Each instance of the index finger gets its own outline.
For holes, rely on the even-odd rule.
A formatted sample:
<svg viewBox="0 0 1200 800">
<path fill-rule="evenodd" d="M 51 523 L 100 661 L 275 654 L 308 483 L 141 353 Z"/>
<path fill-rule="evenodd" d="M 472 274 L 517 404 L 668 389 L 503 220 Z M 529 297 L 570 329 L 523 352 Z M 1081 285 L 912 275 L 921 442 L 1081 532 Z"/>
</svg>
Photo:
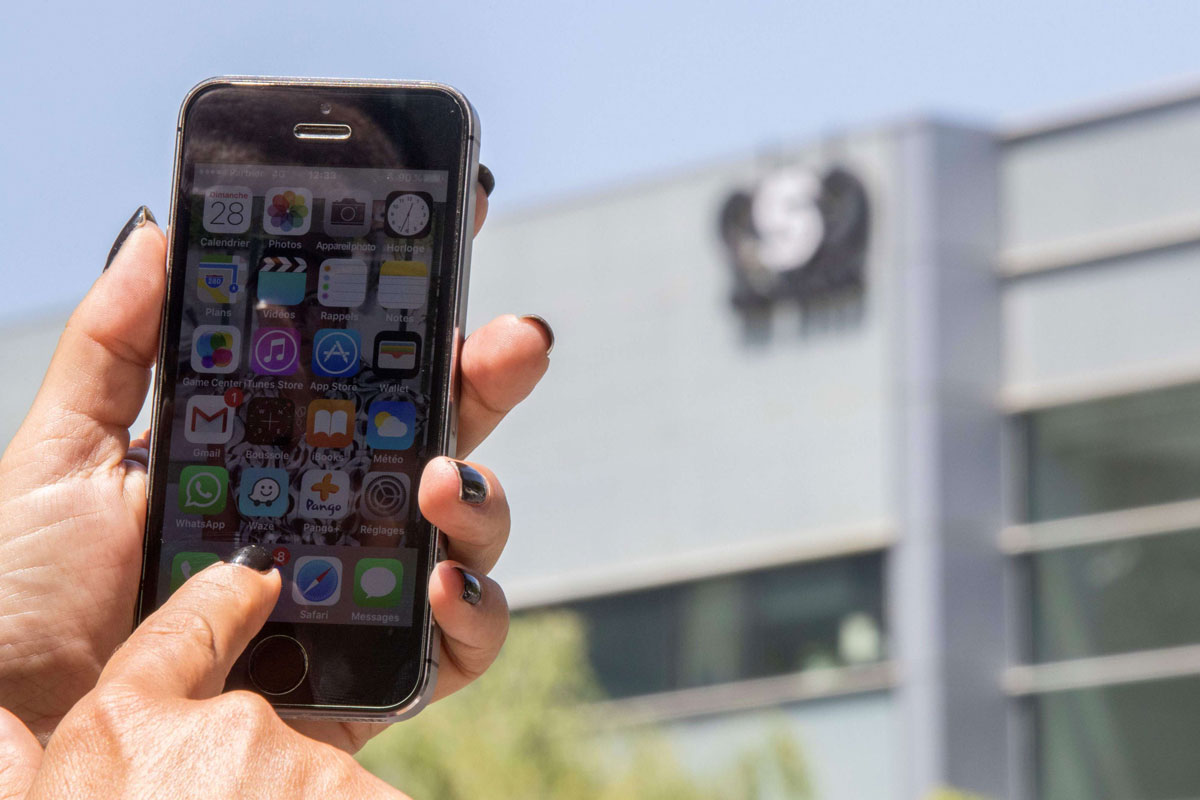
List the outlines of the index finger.
<svg viewBox="0 0 1200 800">
<path fill-rule="evenodd" d="M 108 662 L 97 684 L 121 684 L 143 693 L 198 699 L 219 695 L 233 663 L 264 624 L 278 598 L 282 582 L 269 551 L 258 545 L 250 545 L 236 552 L 230 562 L 214 564 L 189 579 L 153 614 L 145 620 Z"/>
</svg>

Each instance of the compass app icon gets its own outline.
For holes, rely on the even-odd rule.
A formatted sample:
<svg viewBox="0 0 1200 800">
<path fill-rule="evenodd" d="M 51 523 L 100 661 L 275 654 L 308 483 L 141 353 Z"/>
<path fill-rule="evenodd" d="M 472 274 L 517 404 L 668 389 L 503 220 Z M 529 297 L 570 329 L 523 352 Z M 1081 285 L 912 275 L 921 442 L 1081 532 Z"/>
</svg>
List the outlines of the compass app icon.
<svg viewBox="0 0 1200 800">
<path fill-rule="evenodd" d="M 292 587 L 293 600 L 298 604 L 328 606 L 336 604 L 340 598 L 342 567 L 340 559 L 328 556 L 307 556 L 297 559 L 295 566 Z"/>
</svg>

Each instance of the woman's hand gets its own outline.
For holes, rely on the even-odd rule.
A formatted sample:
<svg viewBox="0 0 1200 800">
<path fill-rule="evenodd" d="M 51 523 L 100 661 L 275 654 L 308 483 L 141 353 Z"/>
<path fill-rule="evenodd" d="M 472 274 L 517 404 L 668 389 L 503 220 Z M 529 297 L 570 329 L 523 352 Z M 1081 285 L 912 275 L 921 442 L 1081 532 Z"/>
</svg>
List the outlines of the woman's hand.
<svg viewBox="0 0 1200 800">
<path fill-rule="evenodd" d="M 39 742 L 14 716 L 0 709 L 0 798 L 84 800 L 131 797 L 262 798 L 403 798 L 401 794 L 364 770 L 346 752 L 308 738 L 285 725 L 266 701 L 251 692 L 220 693 L 231 665 L 269 616 L 280 591 L 280 573 L 269 566 L 262 572 L 232 563 L 214 564 L 193 577 L 139 627 L 105 667 L 94 689 L 84 696 L 64 718 L 43 752 Z M 246 562 L 270 564 L 270 552 L 253 544 Z"/>
<path fill-rule="evenodd" d="M 76 701 L 92 689 L 105 662 L 131 631 L 140 570 L 146 510 L 146 440 L 129 441 L 128 431 L 145 399 L 157 347 L 159 319 L 165 291 L 165 238 L 152 222 L 134 229 L 69 321 L 30 412 L 0 462 L 0 562 L 5 566 L 0 592 L 0 703 L 45 740 Z M 447 562 L 434 571 L 430 593 L 433 614 L 443 632 L 438 698 L 464 685 L 490 665 L 506 634 L 508 614 L 502 591 L 484 577 L 505 545 L 509 526 L 506 499 L 493 474 L 477 466 L 487 485 L 486 500 L 477 506 L 463 501 L 458 469 L 440 458 L 427 467 L 418 496 L 423 515 L 447 533 L 450 557 L 480 583 L 480 603 L 464 603 L 464 576 Z M 504 316 L 476 331 L 463 345 L 458 456 L 466 456 L 531 391 L 547 367 L 552 334 L 535 319 Z M 320 722 L 306 726 L 306 732 L 353 751 L 379 727 Z M 480 189 L 476 231 L 487 213 L 486 197 Z"/>
</svg>

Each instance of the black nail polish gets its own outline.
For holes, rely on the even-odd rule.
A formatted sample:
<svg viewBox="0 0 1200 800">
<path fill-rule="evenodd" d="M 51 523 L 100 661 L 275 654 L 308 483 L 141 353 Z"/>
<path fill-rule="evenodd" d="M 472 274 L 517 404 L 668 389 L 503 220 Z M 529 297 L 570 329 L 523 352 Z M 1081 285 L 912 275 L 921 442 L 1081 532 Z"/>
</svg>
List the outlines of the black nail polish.
<svg viewBox="0 0 1200 800">
<path fill-rule="evenodd" d="M 459 473 L 460 485 L 460 499 L 468 504 L 479 505 L 485 502 L 487 498 L 488 490 L 486 481 L 482 474 L 469 465 L 463 462 L 452 460 Z"/>
<path fill-rule="evenodd" d="M 456 567 L 463 579 L 463 589 L 461 597 L 464 601 L 471 605 L 478 605 L 482 599 L 482 588 L 481 583 L 478 578 L 460 567 Z"/>
<path fill-rule="evenodd" d="M 495 186 L 495 181 L 494 174 L 486 165 L 480 164 L 478 170 L 478 180 L 485 192 L 485 195 L 489 196 L 493 193 Z"/>
<path fill-rule="evenodd" d="M 252 544 L 243 547 L 233 553 L 227 562 L 251 568 L 262 573 L 268 573 L 275 565 L 275 561 L 271 552 L 259 544 Z"/>
<path fill-rule="evenodd" d="M 546 351 L 547 357 L 551 354 L 555 345 L 555 335 L 553 330 L 547 320 L 540 316 L 535 314 L 520 315 L 520 319 L 533 321 L 542 327 L 549 339 L 549 344 Z"/>
<path fill-rule="evenodd" d="M 130 234 L 147 223 L 156 223 L 156 220 L 147 206 L 141 205 L 134 213 L 122 229 L 116 238 L 104 265 L 104 272 L 108 269 L 115 257 Z"/>
</svg>

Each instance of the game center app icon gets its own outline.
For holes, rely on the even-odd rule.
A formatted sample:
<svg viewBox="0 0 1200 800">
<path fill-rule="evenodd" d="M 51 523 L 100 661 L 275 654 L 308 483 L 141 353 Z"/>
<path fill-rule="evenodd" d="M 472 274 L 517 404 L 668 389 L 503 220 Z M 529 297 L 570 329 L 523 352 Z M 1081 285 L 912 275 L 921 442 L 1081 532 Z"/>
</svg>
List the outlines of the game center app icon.
<svg viewBox="0 0 1200 800">
<path fill-rule="evenodd" d="M 245 295 L 248 268 L 246 260 L 243 256 L 219 254 L 210 254 L 202 257 L 197 269 L 197 291 L 200 301 L 211 304 L 233 304 Z"/>
<path fill-rule="evenodd" d="M 410 448 L 414 444 L 416 415 L 415 408 L 412 403 L 405 401 L 375 401 L 370 405 L 368 413 L 368 429 L 367 444 L 374 449 L 401 450 Z"/>
<path fill-rule="evenodd" d="M 272 375 L 286 375 L 294 373 L 298 369 L 300 349 L 300 332 L 294 328 L 272 327 L 264 327 L 256 330 L 253 334 L 251 348 L 251 367 L 257 374 Z"/>
<path fill-rule="evenodd" d="M 317 399 L 310 402 L 308 408 L 306 438 L 308 444 L 315 447 L 343 448 L 352 444 L 355 427 L 355 405 L 353 400 L 343 399 Z"/>
<path fill-rule="evenodd" d="M 198 372 L 224 374 L 230 373 L 237 369 L 240 363 L 241 333 L 239 329 L 233 326 L 199 325 L 194 330 L 192 336 L 191 367 Z"/>
<path fill-rule="evenodd" d="M 326 377 L 351 377 L 359 371 L 361 354 L 361 344 L 359 331 L 350 329 L 320 329 L 315 334 L 312 347 L 312 366 L 315 374 Z"/>
<path fill-rule="evenodd" d="M 238 506 L 241 513 L 248 516 L 265 517 L 282 517 L 287 511 L 289 498 L 288 487 L 288 475 L 285 469 L 278 468 L 245 467 L 240 475 Z"/>
<path fill-rule="evenodd" d="M 226 395 L 197 395 L 189 398 L 186 407 L 184 423 L 184 437 L 190 442 L 200 444 L 222 444 L 229 441 L 233 432 L 233 423 L 237 412 L 229 405 Z"/>
<path fill-rule="evenodd" d="M 299 515 L 307 519 L 324 520 L 342 519 L 348 515 L 352 500 L 348 473 L 339 470 L 311 469 L 304 473 L 301 480 L 298 507 Z"/>
<path fill-rule="evenodd" d="M 282 447 L 288 447 L 293 443 L 295 414 L 295 405 L 292 400 L 282 397 L 254 397 L 247 402 L 246 441 L 252 444 Z"/>
<path fill-rule="evenodd" d="M 266 233 L 276 235 L 301 235 L 307 233 L 311 224 L 312 194 L 309 189 L 297 187 L 273 187 L 266 192 L 264 200 L 263 227 Z"/>
<path fill-rule="evenodd" d="M 219 513 L 224 510 L 226 503 L 226 493 L 228 482 L 228 472 L 224 467 L 203 465 L 191 465 L 183 468 L 179 482 L 178 504 L 182 513 L 211 515 Z"/>
<path fill-rule="evenodd" d="M 292 590 L 292 598 L 297 604 L 327 606 L 336 604 L 340 598 L 342 567 L 340 559 L 330 556 L 306 556 L 296 559 L 293 575 Z"/>
<path fill-rule="evenodd" d="M 396 559 L 386 558 L 363 558 L 356 563 L 353 590 L 354 603 L 360 607 L 395 607 L 400 605 L 403 598 L 403 563 Z"/>
</svg>

